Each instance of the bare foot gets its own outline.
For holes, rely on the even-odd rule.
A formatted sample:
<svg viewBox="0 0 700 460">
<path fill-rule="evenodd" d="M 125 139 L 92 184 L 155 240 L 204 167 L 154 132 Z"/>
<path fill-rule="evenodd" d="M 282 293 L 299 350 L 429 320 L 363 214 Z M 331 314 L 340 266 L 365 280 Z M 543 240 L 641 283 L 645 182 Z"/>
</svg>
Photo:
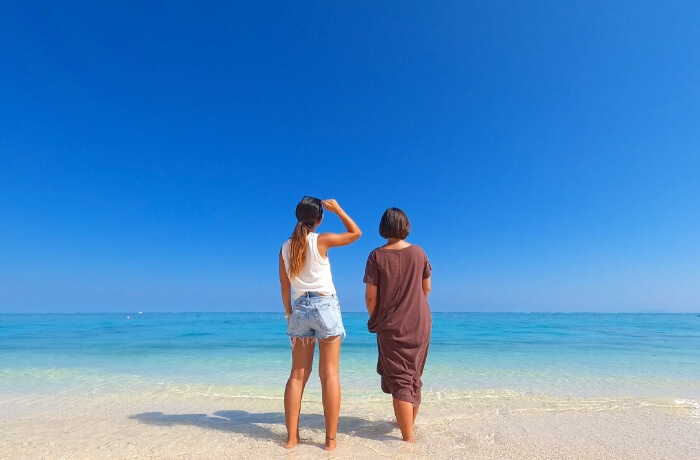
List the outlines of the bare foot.
<svg viewBox="0 0 700 460">
<path fill-rule="evenodd" d="M 283 445 L 283 447 L 289 449 L 294 447 L 299 444 L 300 439 L 298 434 L 295 436 L 288 436 L 287 442 Z"/>
<path fill-rule="evenodd" d="M 331 451 L 329 450 L 334 450 L 336 447 L 336 437 L 333 437 L 331 438 L 327 436 L 326 435 L 325 450 Z"/>
</svg>

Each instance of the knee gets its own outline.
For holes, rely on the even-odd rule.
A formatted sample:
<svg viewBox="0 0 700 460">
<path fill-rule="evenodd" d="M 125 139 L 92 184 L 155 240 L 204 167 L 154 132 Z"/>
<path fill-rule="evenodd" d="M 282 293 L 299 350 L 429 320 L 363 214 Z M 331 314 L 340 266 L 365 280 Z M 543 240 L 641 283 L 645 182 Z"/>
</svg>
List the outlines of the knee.
<svg viewBox="0 0 700 460">
<path fill-rule="evenodd" d="M 322 383 L 334 379 L 338 379 L 338 368 L 334 367 L 319 367 L 319 376 Z"/>
<path fill-rule="evenodd" d="M 289 380 L 294 382 L 306 384 L 311 374 L 312 369 L 294 369 L 290 374 Z"/>
</svg>

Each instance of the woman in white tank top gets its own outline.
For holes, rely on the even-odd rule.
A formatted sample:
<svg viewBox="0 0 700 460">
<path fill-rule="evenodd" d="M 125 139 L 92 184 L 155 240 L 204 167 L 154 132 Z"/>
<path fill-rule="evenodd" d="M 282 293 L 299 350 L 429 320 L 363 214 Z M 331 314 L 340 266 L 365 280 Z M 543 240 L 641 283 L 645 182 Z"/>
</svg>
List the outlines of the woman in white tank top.
<svg viewBox="0 0 700 460">
<path fill-rule="evenodd" d="M 288 324 L 288 334 L 292 348 L 292 368 L 286 385 L 284 398 L 285 416 L 288 437 L 284 447 L 291 448 L 299 443 L 299 418 L 302 394 L 311 372 L 316 339 L 318 339 L 320 352 L 319 366 L 326 431 L 325 449 L 330 450 L 335 449 L 341 395 L 339 376 L 340 337 L 345 335 L 328 257 L 328 248 L 349 245 L 361 236 L 361 230 L 334 199 L 322 200 L 305 196 L 296 207 L 297 222 L 291 238 L 282 245 L 279 257 L 279 272 L 283 303 Z M 322 222 L 324 208 L 338 216 L 346 228 L 346 232 L 316 234 L 315 230 Z"/>
</svg>

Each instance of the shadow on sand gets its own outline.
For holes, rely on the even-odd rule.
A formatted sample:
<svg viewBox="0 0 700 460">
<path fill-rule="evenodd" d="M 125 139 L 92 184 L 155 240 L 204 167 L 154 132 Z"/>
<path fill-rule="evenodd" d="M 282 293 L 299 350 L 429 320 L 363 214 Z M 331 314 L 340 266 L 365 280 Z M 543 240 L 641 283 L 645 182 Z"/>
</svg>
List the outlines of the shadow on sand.
<svg viewBox="0 0 700 460">
<path fill-rule="evenodd" d="M 161 426 L 189 425 L 218 430 L 240 433 L 252 438 L 270 440 L 283 443 L 287 437 L 260 425 L 271 424 L 280 424 L 284 426 L 284 413 L 279 412 L 269 413 L 251 413 L 240 410 L 224 410 L 208 414 L 174 414 L 170 415 L 159 412 L 151 412 L 136 414 L 128 417 L 142 423 Z M 382 421 L 369 421 L 361 418 L 341 415 L 337 432 L 359 437 L 376 440 L 397 439 L 393 436 L 387 436 L 389 432 L 397 428 L 393 423 Z M 300 414 L 300 427 L 323 431 L 325 427 L 325 422 L 322 414 Z"/>
</svg>

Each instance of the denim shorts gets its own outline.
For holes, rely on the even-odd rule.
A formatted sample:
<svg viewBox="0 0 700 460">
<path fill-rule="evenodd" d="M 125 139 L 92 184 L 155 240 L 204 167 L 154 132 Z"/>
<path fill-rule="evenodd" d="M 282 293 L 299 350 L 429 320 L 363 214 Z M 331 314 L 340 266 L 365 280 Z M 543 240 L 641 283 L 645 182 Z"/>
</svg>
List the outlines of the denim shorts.
<svg viewBox="0 0 700 460">
<path fill-rule="evenodd" d="M 295 300 L 292 313 L 289 319 L 287 335 L 291 338 L 311 338 L 322 339 L 342 335 L 344 339 L 346 333 L 343 324 L 338 300 L 336 295 L 323 295 L 313 292 L 308 292 L 303 294 Z"/>
</svg>

